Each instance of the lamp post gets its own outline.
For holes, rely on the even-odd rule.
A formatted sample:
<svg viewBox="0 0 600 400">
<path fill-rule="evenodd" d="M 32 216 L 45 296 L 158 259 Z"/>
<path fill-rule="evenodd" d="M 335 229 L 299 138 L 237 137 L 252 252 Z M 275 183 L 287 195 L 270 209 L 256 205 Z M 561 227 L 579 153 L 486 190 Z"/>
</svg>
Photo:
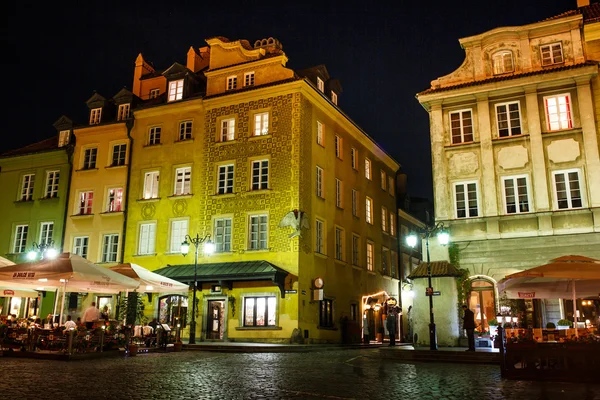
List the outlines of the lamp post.
<svg viewBox="0 0 600 400">
<path fill-rule="evenodd" d="M 426 293 L 429 297 L 430 321 L 429 326 L 430 350 L 438 350 L 436 334 L 436 328 L 434 319 L 433 304 L 433 298 L 432 277 L 430 260 L 429 241 L 430 236 L 437 233 L 439 243 L 443 245 L 447 245 L 449 241 L 449 235 L 442 222 L 438 222 L 437 224 L 433 225 L 426 224 L 424 228 L 420 229 L 419 234 L 424 237 L 426 245 L 427 267 L 428 287 Z M 406 239 L 407 243 L 410 247 L 415 247 L 417 243 L 417 237 L 415 233 L 411 233 Z"/>
<path fill-rule="evenodd" d="M 204 254 L 211 254 L 214 250 L 214 245 L 210 238 L 210 234 L 205 235 L 202 239 L 198 234 L 193 238 L 188 235 L 185 236 L 185 240 L 181 245 L 181 252 L 184 257 L 188 255 L 190 244 L 194 244 L 195 248 L 194 277 L 193 292 L 192 315 L 191 321 L 189 339 L 188 344 L 196 344 L 195 339 L 196 323 L 195 319 L 196 315 L 196 295 L 197 275 L 198 253 L 200 245 L 206 242 L 204 249 Z"/>
<path fill-rule="evenodd" d="M 36 259 L 39 253 L 41 259 L 47 258 L 54 259 L 58 255 L 58 251 L 54 247 L 54 240 L 51 239 L 39 244 L 35 242 L 33 244 L 33 249 L 27 253 L 27 258 L 32 261 Z"/>
</svg>

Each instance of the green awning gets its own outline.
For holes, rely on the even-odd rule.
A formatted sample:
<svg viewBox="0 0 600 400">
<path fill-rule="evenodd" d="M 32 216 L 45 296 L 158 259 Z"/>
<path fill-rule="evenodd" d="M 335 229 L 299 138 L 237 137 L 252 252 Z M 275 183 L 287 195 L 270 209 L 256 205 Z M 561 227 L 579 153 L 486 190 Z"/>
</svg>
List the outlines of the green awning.
<svg viewBox="0 0 600 400">
<path fill-rule="evenodd" d="M 457 277 L 461 275 L 459 271 L 451 264 L 446 261 L 430 261 L 431 273 L 431 277 Z M 426 278 L 428 277 L 427 266 L 427 262 L 421 261 L 420 265 L 406 278 L 411 279 Z"/>
</svg>

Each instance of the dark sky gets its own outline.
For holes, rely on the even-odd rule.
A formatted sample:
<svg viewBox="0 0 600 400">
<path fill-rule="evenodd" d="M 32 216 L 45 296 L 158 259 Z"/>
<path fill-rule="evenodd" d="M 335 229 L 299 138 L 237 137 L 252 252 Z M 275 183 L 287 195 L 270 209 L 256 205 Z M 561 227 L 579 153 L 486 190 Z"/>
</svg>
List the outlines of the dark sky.
<svg viewBox="0 0 600 400">
<path fill-rule="evenodd" d="M 113 97 L 123 86 L 131 89 L 135 58 L 140 52 L 160 70 L 177 61 L 185 65 L 188 48 L 206 46 L 205 38 L 221 35 L 232 40 L 245 39 L 253 43 L 258 39 L 273 37 L 280 41 L 289 59 L 288 67 L 296 70 L 324 63 L 331 76 L 340 80 L 344 91 L 339 98 L 340 107 L 402 165 L 409 178 L 409 190 L 412 196 L 432 198 L 428 115 L 415 98 L 415 94 L 428 88 L 431 80 L 449 73 L 459 67 L 465 57 L 457 39 L 477 34 L 502 26 L 515 26 L 539 21 L 576 8 L 576 0 L 435 1 L 369 1 L 303 2 L 223 1 L 99 2 L 90 0 L 78 2 L 11 2 L 3 7 L 2 40 L 2 67 L 4 79 L 3 139 L 0 143 L 0 153 L 50 137 L 56 133 L 52 125 L 63 114 L 80 124 L 86 122 L 88 111 L 84 102 L 96 91 L 106 97 Z"/>
</svg>

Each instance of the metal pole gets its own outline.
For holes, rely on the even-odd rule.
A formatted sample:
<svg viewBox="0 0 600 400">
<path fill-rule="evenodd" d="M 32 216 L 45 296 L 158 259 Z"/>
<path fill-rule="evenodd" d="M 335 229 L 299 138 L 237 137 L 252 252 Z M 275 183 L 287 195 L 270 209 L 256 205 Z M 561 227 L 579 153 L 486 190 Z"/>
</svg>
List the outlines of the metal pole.
<svg viewBox="0 0 600 400">
<path fill-rule="evenodd" d="M 190 328 L 190 332 L 188 344 L 195 344 L 196 318 L 195 320 L 196 314 L 196 294 L 197 274 L 198 252 L 199 240 L 199 236 L 197 233 L 197 237 L 192 242 L 195 246 L 195 253 L 194 276 L 193 293 L 192 316 L 192 320 Z"/>
<path fill-rule="evenodd" d="M 430 293 L 429 298 L 430 317 L 429 332 L 430 346 L 430 350 L 438 350 L 436 335 L 436 328 L 434 320 L 433 299 L 433 293 Z M 430 261 L 429 242 L 429 236 L 430 234 L 429 229 L 425 232 L 426 238 L 427 267 L 428 281 L 428 287 L 432 289 L 432 277 Z"/>
</svg>

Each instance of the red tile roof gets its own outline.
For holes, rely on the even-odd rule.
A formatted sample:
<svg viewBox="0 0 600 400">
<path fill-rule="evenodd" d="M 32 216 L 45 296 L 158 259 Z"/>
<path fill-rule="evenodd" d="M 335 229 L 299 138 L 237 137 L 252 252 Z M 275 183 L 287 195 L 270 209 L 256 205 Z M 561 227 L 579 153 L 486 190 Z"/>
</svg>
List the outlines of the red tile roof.
<svg viewBox="0 0 600 400">
<path fill-rule="evenodd" d="M 28 145 L 24 147 L 8 151 L 1 154 L 0 153 L 0 157 L 8 157 L 28 154 L 47 151 L 58 150 L 58 135 L 57 135 L 50 138 Z"/>
<path fill-rule="evenodd" d="M 540 22 L 547 21 L 582 14 L 584 23 L 588 23 L 593 22 L 600 19 L 600 3 L 591 3 L 590 5 L 577 8 L 577 9 L 567 11 L 555 16 L 547 18 Z"/>
</svg>

